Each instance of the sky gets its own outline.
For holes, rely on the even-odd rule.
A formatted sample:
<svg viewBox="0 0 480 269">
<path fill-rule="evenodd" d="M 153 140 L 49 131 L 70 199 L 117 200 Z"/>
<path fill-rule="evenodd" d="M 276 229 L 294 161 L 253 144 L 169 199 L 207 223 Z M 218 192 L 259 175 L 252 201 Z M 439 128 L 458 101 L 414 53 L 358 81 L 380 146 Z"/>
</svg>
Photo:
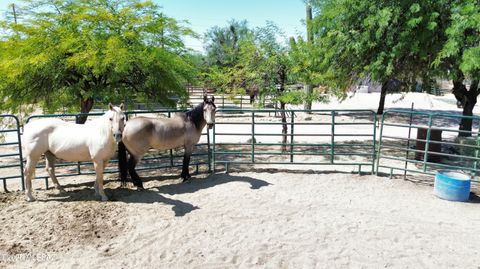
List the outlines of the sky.
<svg viewBox="0 0 480 269">
<path fill-rule="evenodd" d="M 232 19 L 239 20 L 247 20 L 249 27 L 265 26 L 266 21 L 272 21 L 283 30 L 285 37 L 305 35 L 305 27 L 302 21 L 305 17 L 305 7 L 302 0 L 154 0 L 157 4 L 161 6 L 164 13 L 168 16 L 183 21 L 188 21 L 188 26 L 201 36 L 209 29 L 214 26 L 226 26 L 228 21 Z M 203 51 L 203 41 L 187 37 L 184 41 L 186 46 L 197 51 Z M 0 0 L 0 13 L 3 14 L 8 8 L 11 3 L 21 4 L 20 0 Z"/>
</svg>

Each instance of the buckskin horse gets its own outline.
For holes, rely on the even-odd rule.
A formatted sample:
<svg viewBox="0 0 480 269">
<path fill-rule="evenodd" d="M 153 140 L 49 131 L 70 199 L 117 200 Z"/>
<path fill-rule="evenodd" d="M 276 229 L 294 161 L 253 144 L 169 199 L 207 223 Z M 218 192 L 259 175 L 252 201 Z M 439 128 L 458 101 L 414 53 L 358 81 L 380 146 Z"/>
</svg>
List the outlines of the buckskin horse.
<svg viewBox="0 0 480 269">
<path fill-rule="evenodd" d="M 184 147 L 183 165 L 182 168 L 181 177 L 185 182 L 191 178 L 189 171 L 190 156 L 199 140 L 203 129 L 207 125 L 210 130 L 215 122 L 216 107 L 214 103 L 214 97 L 208 98 L 204 95 L 204 101 L 192 109 L 184 113 L 177 113 L 174 117 L 170 118 L 137 117 L 127 121 L 119 147 L 119 166 L 121 183 L 125 184 L 127 180 L 127 172 L 129 173 L 133 183 L 139 190 L 143 190 L 143 184 L 135 169 L 135 167 L 148 150 L 152 148 L 162 150 L 167 150 L 180 147 Z M 130 156 L 127 161 L 127 151 Z"/>
</svg>

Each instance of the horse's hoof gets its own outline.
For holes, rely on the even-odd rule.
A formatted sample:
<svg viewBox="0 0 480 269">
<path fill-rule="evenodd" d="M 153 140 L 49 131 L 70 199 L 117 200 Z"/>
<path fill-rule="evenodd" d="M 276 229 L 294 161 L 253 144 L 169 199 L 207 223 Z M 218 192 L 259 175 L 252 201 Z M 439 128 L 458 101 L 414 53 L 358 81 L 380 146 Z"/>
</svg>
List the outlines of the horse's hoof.
<svg viewBox="0 0 480 269">
<path fill-rule="evenodd" d="M 101 196 L 101 201 L 104 202 L 108 201 L 108 197 L 104 196 L 102 198 Z"/>
<path fill-rule="evenodd" d="M 61 188 L 57 188 L 57 192 L 60 194 L 65 194 L 66 192 L 64 188 L 60 187 Z"/>
<path fill-rule="evenodd" d="M 27 197 L 26 201 L 27 199 L 27 202 L 34 202 L 36 199 L 33 197 Z"/>
<path fill-rule="evenodd" d="M 142 186 L 137 186 L 137 190 L 140 191 L 145 191 L 145 188 Z"/>
</svg>

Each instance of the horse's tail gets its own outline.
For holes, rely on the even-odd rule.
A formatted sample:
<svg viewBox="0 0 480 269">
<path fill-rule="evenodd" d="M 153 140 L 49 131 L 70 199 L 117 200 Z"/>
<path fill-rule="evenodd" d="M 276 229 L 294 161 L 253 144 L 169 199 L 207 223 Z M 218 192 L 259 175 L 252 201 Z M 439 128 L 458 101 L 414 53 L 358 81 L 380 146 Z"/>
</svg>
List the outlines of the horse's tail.
<svg viewBox="0 0 480 269">
<path fill-rule="evenodd" d="M 127 165 L 127 151 L 125 146 L 123 142 L 120 141 L 118 144 L 118 166 L 119 168 L 121 185 L 124 186 L 126 185 L 127 181 L 128 166 Z"/>
</svg>

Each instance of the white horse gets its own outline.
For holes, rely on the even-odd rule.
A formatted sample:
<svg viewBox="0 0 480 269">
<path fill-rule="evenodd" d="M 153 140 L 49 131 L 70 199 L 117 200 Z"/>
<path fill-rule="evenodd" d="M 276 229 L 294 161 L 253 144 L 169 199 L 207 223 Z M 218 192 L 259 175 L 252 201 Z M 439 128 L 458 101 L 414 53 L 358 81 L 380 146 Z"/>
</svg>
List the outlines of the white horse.
<svg viewBox="0 0 480 269">
<path fill-rule="evenodd" d="M 77 124 L 66 122 L 60 119 L 50 118 L 35 120 L 25 125 L 23 137 L 24 156 L 26 157 L 26 164 L 24 172 L 26 185 L 26 191 L 27 201 L 34 201 L 35 199 L 32 194 L 32 186 L 31 181 L 34 174 L 36 165 L 42 154 L 45 154 L 46 164 L 46 169 L 55 186 L 60 192 L 64 192 L 55 175 L 55 162 L 56 158 L 62 159 L 68 161 L 93 161 L 96 174 L 95 189 L 96 195 L 100 195 L 102 201 L 107 201 L 108 199 L 103 190 L 103 172 L 109 161 L 116 151 L 117 143 L 121 141 L 122 135 L 125 123 L 123 109 L 123 104 L 118 107 L 114 107 L 109 103 L 109 110 L 99 118 L 89 121 L 84 124 Z"/>
</svg>

